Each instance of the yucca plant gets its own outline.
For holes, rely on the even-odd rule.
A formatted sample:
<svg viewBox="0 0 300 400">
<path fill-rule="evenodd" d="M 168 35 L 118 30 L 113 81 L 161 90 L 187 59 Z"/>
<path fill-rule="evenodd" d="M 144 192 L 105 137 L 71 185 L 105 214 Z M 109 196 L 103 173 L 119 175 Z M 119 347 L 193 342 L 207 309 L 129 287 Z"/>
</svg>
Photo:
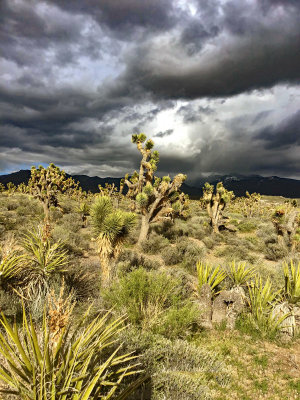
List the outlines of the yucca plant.
<svg viewBox="0 0 300 400">
<path fill-rule="evenodd" d="M 53 243 L 49 238 L 45 240 L 43 237 L 43 231 L 39 226 L 38 230 L 34 230 L 24 235 L 21 245 L 24 249 L 29 268 L 33 274 L 39 275 L 45 278 L 49 277 L 53 272 L 62 272 L 64 267 L 68 264 L 68 253 L 66 249 L 64 249 L 64 245 L 61 241 Z"/>
<path fill-rule="evenodd" d="M 230 279 L 232 283 L 235 287 L 239 286 L 243 286 L 247 284 L 247 282 L 254 278 L 255 276 L 255 268 L 247 268 L 245 262 L 241 262 L 237 264 L 236 264 L 234 260 L 230 265 L 228 274 L 228 278 Z"/>
<path fill-rule="evenodd" d="M 10 253 L 3 256 L 4 255 L 1 256 L 0 261 L 0 288 L 6 282 L 7 282 L 16 276 L 17 276 L 21 269 L 22 263 L 23 261 L 24 263 L 24 257 L 23 255 L 19 255 L 16 251 L 14 251 Z"/>
<path fill-rule="evenodd" d="M 136 223 L 136 215 L 130 212 L 126 212 L 118 209 L 114 209 L 111 199 L 107 196 L 99 196 L 95 201 L 91 207 L 90 216 L 91 214 L 91 221 L 94 231 L 97 236 L 97 250 L 99 255 L 101 267 L 101 275 L 102 285 L 106 286 L 110 283 L 113 273 L 114 263 L 120 252 L 123 244 L 126 238 Z"/>
<path fill-rule="evenodd" d="M 0 320 L 4 332 L 0 334 L 0 352 L 5 360 L 0 367 L 0 379 L 6 385 L 0 392 L 15 395 L 24 400 L 64 400 L 113 399 L 117 400 L 126 399 L 136 386 L 145 379 L 142 377 L 121 391 L 120 386 L 126 377 L 139 373 L 136 357 L 130 353 L 121 355 L 121 345 L 117 345 L 117 336 L 123 328 L 123 318 L 110 322 L 110 311 L 102 317 L 98 316 L 86 325 L 86 321 L 89 315 L 89 309 L 78 325 L 72 329 L 63 325 L 58 334 L 54 335 L 52 331 L 51 319 L 44 314 L 42 329 L 38 330 L 33 324 L 31 316 L 27 316 L 23 306 L 23 323 L 19 329 L 16 324 L 10 324 L 3 314 Z"/>
<path fill-rule="evenodd" d="M 299 302 L 300 302 L 300 263 L 299 261 L 297 266 L 294 264 L 292 260 L 291 260 L 289 264 L 288 263 L 284 263 L 283 269 L 285 281 L 285 286 L 284 290 L 285 296 L 289 303 L 295 304 Z"/>
<path fill-rule="evenodd" d="M 279 317 L 273 312 L 275 306 L 279 303 L 282 298 L 281 294 L 281 290 L 273 291 L 272 284 L 268 278 L 264 285 L 260 276 L 256 276 L 254 282 L 248 284 L 249 294 L 249 305 L 251 313 L 251 320 L 257 330 L 264 334 L 274 334 L 279 328 L 281 324 L 290 314 L 286 314 L 280 317 Z"/>
<path fill-rule="evenodd" d="M 216 291 L 219 285 L 223 282 L 226 277 L 226 271 L 222 270 L 220 266 L 214 267 L 212 265 L 203 263 L 204 262 L 197 262 L 198 285 L 198 290 L 200 293 L 201 287 L 205 284 L 209 284 L 214 294 L 217 294 Z"/>
</svg>

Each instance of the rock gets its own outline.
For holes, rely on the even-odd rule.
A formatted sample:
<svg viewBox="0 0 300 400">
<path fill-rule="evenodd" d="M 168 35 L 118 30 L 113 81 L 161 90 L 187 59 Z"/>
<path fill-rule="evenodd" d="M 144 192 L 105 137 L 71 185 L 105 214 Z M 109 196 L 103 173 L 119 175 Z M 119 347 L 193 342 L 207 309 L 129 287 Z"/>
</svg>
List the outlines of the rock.
<svg viewBox="0 0 300 400">
<path fill-rule="evenodd" d="M 213 323 L 220 323 L 226 320 L 226 327 L 230 329 L 234 329 L 236 320 L 238 316 L 243 310 L 245 306 L 245 295 L 244 291 L 240 286 L 229 291 L 227 290 L 222 291 L 213 303 L 212 320 Z"/>
<path fill-rule="evenodd" d="M 288 314 L 291 314 L 281 322 L 279 326 L 280 332 L 281 334 L 287 338 L 291 338 L 294 336 L 296 328 L 296 321 L 291 308 L 288 304 L 289 303 L 285 302 L 279 304 L 275 306 L 273 312 L 272 310 L 272 315 L 277 318 L 279 319 L 283 317 Z"/>
<path fill-rule="evenodd" d="M 199 298 L 199 307 L 201 314 L 200 320 L 203 327 L 208 329 L 212 329 L 212 292 L 211 288 L 209 284 L 204 284 L 201 288 Z"/>
</svg>

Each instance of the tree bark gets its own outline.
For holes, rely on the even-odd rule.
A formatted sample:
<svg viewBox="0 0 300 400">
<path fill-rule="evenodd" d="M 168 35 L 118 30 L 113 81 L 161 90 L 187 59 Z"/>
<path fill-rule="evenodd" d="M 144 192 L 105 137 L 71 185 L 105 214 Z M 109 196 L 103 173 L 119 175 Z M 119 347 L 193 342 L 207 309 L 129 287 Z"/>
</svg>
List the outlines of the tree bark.
<svg viewBox="0 0 300 400">
<path fill-rule="evenodd" d="M 140 245 L 143 241 L 147 239 L 150 225 L 147 216 L 143 215 L 142 214 L 141 227 L 140 232 L 137 244 Z"/>
</svg>

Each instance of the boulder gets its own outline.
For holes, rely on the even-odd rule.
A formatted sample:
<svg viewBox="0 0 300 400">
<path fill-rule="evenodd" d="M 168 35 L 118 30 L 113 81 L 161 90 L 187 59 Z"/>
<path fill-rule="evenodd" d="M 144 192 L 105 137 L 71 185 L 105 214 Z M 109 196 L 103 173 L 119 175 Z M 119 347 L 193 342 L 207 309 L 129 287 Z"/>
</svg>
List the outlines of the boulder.
<svg viewBox="0 0 300 400">
<path fill-rule="evenodd" d="M 226 327 L 230 329 L 234 329 L 235 325 L 236 319 L 241 313 L 245 307 L 245 295 L 244 291 L 241 287 L 237 287 L 230 290 L 221 291 L 219 295 L 213 303 L 212 312 L 212 323 L 222 323 L 224 320 L 226 323 Z"/>
<path fill-rule="evenodd" d="M 211 329 L 212 329 L 212 292 L 211 288 L 209 284 L 205 284 L 201 287 L 199 297 L 199 307 L 201 315 L 200 318 L 201 324 L 204 328 Z"/>
</svg>

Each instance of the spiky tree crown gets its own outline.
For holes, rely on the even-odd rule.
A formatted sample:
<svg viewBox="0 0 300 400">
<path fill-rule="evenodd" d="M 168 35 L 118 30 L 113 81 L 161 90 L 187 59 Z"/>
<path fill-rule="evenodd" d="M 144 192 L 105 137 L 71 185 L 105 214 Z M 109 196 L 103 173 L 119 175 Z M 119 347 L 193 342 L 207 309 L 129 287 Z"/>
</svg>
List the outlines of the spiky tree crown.
<svg viewBox="0 0 300 400">
<path fill-rule="evenodd" d="M 97 236 L 102 235 L 108 238 L 111 243 L 126 237 L 135 225 L 136 221 L 136 215 L 133 213 L 114 209 L 111 200 L 108 196 L 98 196 L 90 209 L 91 221 L 94 231 Z"/>
<path fill-rule="evenodd" d="M 77 186 L 72 178 L 66 178 L 65 172 L 58 167 L 52 163 L 46 168 L 40 166 L 37 168 L 33 166 L 31 169 L 31 177 L 28 184 L 29 189 L 31 194 L 35 197 L 42 201 L 47 201 L 53 205 L 57 205 L 57 196 L 58 192 L 63 192 L 71 188 Z"/>
</svg>

